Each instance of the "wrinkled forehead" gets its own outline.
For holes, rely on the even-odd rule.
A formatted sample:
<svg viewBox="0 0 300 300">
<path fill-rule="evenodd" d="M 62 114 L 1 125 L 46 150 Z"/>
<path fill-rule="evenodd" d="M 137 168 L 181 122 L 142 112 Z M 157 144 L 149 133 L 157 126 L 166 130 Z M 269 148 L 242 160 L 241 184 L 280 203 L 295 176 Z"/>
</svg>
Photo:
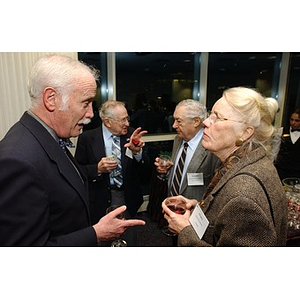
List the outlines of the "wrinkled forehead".
<svg viewBox="0 0 300 300">
<path fill-rule="evenodd" d="M 127 111 L 125 107 L 121 105 L 118 105 L 113 108 L 111 108 L 112 115 L 116 118 L 118 118 L 122 119 L 128 116 L 128 115 Z"/>
<path fill-rule="evenodd" d="M 224 116 L 228 117 L 237 116 L 238 114 L 223 96 L 221 98 L 217 100 L 212 109 L 212 112 L 218 115 L 219 116 Z"/>
</svg>

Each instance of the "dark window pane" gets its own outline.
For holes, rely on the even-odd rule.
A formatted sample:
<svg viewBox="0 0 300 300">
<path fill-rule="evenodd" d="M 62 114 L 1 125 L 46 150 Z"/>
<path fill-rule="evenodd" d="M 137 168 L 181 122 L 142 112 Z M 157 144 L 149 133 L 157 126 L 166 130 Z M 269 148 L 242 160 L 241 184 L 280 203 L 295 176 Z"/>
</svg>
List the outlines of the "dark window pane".
<svg viewBox="0 0 300 300">
<path fill-rule="evenodd" d="M 99 115 L 98 110 L 102 102 L 106 101 L 108 96 L 107 81 L 107 56 L 105 52 L 78 52 L 78 59 L 83 62 L 87 64 L 92 66 L 100 71 L 100 82 L 97 83 L 97 91 L 93 105 L 94 117 L 92 118 L 92 122 L 84 127 L 84 131 L 98 127 L 100 124 L 100 119 Z"/>
<path fill-rule="evenodd" d="M 279 70 L 281 59 L 281 53 L 256 53 L 252 52 L 250 53 L 209 53 L 208 77 L 207 100 L 207 108 L 211 109 L 214 103 L 221 97 L 224 90 L 231 87 L 242 86 L 253 88 L 255 88 L 265 96 L 277 98 L 279 78 Z"/>
<path fill-rule="evenodd" d="M 166 133 L 172 131 L 172 114 L 177 103 L 184 99 L 198 97 L 199 69 L 199 53 L 177 53 L 173 52 L 169 53 L 147 52 L 116 52 L 116 81 L 117 99 L 126 102 L 129 114 L 131 115 L 131 125 L 134 127 L 141 127 L 151 133 Z"/>
<path fill-rule="evenodd" d="M 289 120 L 290 116 L 294 110 L 297 106 L 300 106 L 300 53 L 291 53 L 290 60 L 290 66 L 288 82 L 287 91 L 287 95 L 283 117 L 283 126 L 285 127 L 289 127 Z"/>
</svg>

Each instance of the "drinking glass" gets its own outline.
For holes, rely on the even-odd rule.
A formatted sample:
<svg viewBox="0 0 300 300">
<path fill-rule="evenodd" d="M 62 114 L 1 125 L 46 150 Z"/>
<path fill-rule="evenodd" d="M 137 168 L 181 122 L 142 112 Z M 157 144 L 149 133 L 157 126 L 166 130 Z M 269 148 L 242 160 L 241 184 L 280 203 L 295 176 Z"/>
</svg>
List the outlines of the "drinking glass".
<svg viewBox="0 0 300 300">
<path fill-rule="evenodd" d="M 165 169 L 166 173 L 171 165 L 171 157 L 170 157 L 167 155 L 160 155 L 159 158 L 159 165 L 160 167 Z M 166 179 L 166 175 L 165 173 L 161 173 L 156 176 L 161 180 L 165 180 Z"/>
<path fill-rule="evenodd" d="M 127 242 L 123 239 L 120 238 L 115 240 L 111 243 L 111 247 L 125 247 L 127 246 Z M 119 207 L 123 205 L 111 205 L 113 206 L 108 207 L 106 211 L 106 215 L 107 214 Z M 125 219 L 125 212 L 122 213 L 118 215 L 117 216 L 118 219 Z"/>
<path fill-rule="evenodd" d="M 292 178 L 286 178 L 282 180 L 282 182 L 284 186 L 286 191 L 300 192 L 300 178 L 290 177 Z"/>
<path fill-rule="evenodd" d="M 164 200 L 165 205 L 169 208 L 169 209 L 177 214 L 184 214 L 186 210 L 186 201 L 183 199 L 181 199 L 169 197 Z M 175 236 L 178 234 L 170 230 L 168 225 L 162 228 L 163 233 L 169 236 Z"/>
<path fill-rule="evenodd" d="M 118 168 L 118 164 L 117 167 L 113 170 L 111 172 L 113 177 L 116 177 L 121 174 L 121 170 L 122 169 Z M 115 161 L 118 162 L 118 160 L 116 156 L 115 155 L 111 155 L 106 158 L 111 161 Z"/>
</svg>

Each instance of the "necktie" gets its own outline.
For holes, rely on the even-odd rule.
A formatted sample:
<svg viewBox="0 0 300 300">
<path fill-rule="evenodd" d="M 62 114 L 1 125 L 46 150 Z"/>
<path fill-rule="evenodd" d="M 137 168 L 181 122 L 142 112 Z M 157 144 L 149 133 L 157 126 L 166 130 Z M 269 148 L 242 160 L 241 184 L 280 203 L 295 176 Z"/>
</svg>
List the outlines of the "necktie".
<svg viewBox="0 0 300 300">
<path fill-rule="evenodd" d="M 121 155 L 120 140 L 121 139 L 116 136 L 112 135 L 112 154 L 116 157 L 118 162 L 118 166 L 116 168 L 112 173 L 113 179 L 114 182 L 117 187 L 121 187 L 123 183 L 122 169 L 121 160 Z"/>
<path fill-rule="evenodd" d="M 66 152 L 66 147 L 70 147 L 73 148 L 75 147 L 73 143 L 70 140 L 70 139 L 59 138 L 58 142 L 61 148 L 64 152 L 65 154 Z"/>
<path fill-rule="evenodd" d="M 291 129 L 291 132 L 295 132 L 300 131 L 300 128 L 296 129 Z"/>
<path fill-rule="evenodd" d="M 170 191 L 171 195 L 174 196 L 179 195 L 180 185 L 181 182 L 183 169 L 187 151 L 188 143 L 186 142 L 185 141 L 184 146 L 181 155 L 178 161 L 172 184 Z"/>
</svg>

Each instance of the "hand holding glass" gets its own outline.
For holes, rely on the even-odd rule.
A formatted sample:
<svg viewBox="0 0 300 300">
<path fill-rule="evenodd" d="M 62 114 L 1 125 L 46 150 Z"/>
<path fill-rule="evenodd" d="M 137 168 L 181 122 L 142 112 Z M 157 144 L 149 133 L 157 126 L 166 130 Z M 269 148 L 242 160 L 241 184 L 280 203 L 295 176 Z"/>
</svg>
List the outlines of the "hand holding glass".
<svg viewBox="0 0 300 300">
<path fill-rule="evenodd" d="M 111 247 L 125 247 L 127 246 L 127 242 L 125 240 L 121 239 L 117 239 L 115 240 L 111 243 Z M 106 211 L 106 214 L 110 213 L 112 211 L 121 206 L 122 205 L 113 205 L 109 207 L 108 207 Z M 125 212 L 122 213 L 118 215 L 117 216 L 118 219 L 125 219 Z"/>
<path fill-rule="evenodd" d="M 113 170 L 111 171 L 112 175 L 112 176 L 116 177 L 116 176 L 120 175 L 121 171 L 118 167 L 118 166 Z M 107 157 L 108 160 L 118 162 L 118 160 L 116 156 L 112 155 Z"/>
<path fill-rule="evenodd" d="M 160 155 L 159 158 L 159 167 L 163 169 L 165 169 L 166 173 L 161 173 L 156 176 L 161 180 L 165 180 L 166 178 L 166 174 L 168 170 L 172 164 L 171 157 L 170 157 L 166 155 Z"/>
<path fill-rule="evenodd" d="M 186 201 L 183 199 L 179 198 L 175 198 L 169 197 L 164 200 L 164 204 L 172 211 L 177 214 L 181 214 L 182 215 L 185 213 L 186 209 Z M 162 228 L 163 233 L 164 233 L 169 236 L 173 236 L 177 235 L 176 233 L 172 232 L 169 228 L 169 226 L 166 226 Z"/>
</svg>

